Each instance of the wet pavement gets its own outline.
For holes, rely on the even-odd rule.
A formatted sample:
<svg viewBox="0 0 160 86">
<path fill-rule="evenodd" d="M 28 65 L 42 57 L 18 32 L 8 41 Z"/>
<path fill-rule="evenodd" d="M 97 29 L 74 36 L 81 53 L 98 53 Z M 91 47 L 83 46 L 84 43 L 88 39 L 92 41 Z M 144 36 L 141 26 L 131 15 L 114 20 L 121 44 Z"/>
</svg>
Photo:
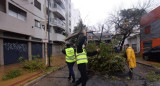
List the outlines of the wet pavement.
<svg viewBox="0 0 160 86">
<path fill-rule="evenodd" d="M 154 70 L 155 71 L 157 71 L 155 72 L 160 71 L 152 67 L 149 67 L 145 65 L 139 64 L 137 64 L 137 66 L 134 70 L 133 78 L 134 79 L 130 80 L 127 79 L 128 75 L 127 76 L 128 72 L 127 68 L 126 67 L 126 71 L 122 74 L 115 75 L 120 78 L 115 80 L 111 79 L 107 79 L 105 78 L 101 75 L 95 74 L 91 77 L 89 79 L 86 86 L 160 86 L 160 82 L 155 82 L 151 83 L 147 80 L 145 79 L 145 75 L 150 72 Z M 68 68 L 66 67 L 62 69 L 52 73 L 46 76 L 40 80 L 29 85 L 27 86 L 72 86 L 70 81 L 67 80 L 68 74 Z M 77 65 L 74 65 L 74 67 L 76 78 L 77 80 L 80 76 L 77 68 Z M 81 86 L 80 84 L 79 86 Z"/>
</svg>

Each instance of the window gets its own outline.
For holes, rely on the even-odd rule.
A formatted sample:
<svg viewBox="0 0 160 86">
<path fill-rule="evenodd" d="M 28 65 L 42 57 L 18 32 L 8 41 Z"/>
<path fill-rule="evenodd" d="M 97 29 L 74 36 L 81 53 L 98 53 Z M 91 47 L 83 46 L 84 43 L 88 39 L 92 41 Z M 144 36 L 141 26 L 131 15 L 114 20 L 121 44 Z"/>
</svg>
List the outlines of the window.
<svg viewBox="0 0 160 86">
<path fill-rule="evenodd" d="M 69 24 L 71 27 L 71 21 L 69 19 Z"/>
<path fill-rule="evenodd" d="M 9 3 L 9 15 L 10 15 L 21 20 L 26 21 L 26 17 L 27 13 L 19 8 Z"/>
<path fill-rule="evenodd" d="M 41 3 L 36 0 L 34 0 L 34 6 L 37 7 L 40 11 L 41 9 Z"/>
<path fill-rule="evenodd" d="M 0 11 L 7 13 L 6 12 L 6 0 L 0 0 Z"/>
<path fill-rule="evenodd" d="M 109 38 L 109 35 L 105 35 L 106 38 Z"/>
<path fill-rule="evenodd" d="M 89 36 L 89 39 L 93 39 L 95 37 L 93 36 Z"/>
<path fill-rule="evenodd" d="M 145 26 L 145 34 L 150 34 L 151 26 L 147 26 L 146 28 Z"/>
<path fill-rule="evenodd" d="M 71 9 L 71 4 L 69 4 L 69 8 Z"/>
<path fill-rule="evenodd" d="M 37 20 L 35 20 L 35 27 L 40 28 L 41 28 L 41 25 L 39 21 Z"/>
<path fill-rule="evenodd" d="M 69 28 L 70 33 L 71 32 L 71 28 Z"/>
<path fill-rule="evenodd" d="M 42 29 L 46 30 L 45 29 L 45 25 L 42 25 Z"/>
<path fill-rule="evenodd" d="M 69 17 L 71 17 L 71 12 L 69 12 Z"/>
</svg>

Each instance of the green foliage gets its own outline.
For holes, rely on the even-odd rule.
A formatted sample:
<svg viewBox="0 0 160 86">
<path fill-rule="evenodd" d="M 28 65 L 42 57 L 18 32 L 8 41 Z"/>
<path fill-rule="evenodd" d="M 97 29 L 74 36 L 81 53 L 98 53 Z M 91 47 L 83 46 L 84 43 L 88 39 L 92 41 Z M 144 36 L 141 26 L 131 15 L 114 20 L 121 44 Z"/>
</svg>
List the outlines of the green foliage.
<svg viewBox="0 0 160 86">
<path fill-rule="evenodd" d="M 88 57 L 89 62 L 88 64 L 90 69 L 95 71 L 98 72 L 118 72 L 118 71 L 120 72 L 124 71 L 124 63 L 125 59 L 123 58 L 121 53 L 119 54 L 118 54 L 114 52 L 113 51 L 113 46 L 111 44 L 101 43 L 100 45 L 101 53 L 100 51 L 99 55 L 91 56 L 93 57 Z M 86 48 L 87 52 L 91 52 L 96 50 L 97 48 L 96 43 L 91 43 L 87 45 Z"/>
<path fill-rule="evenodd" d="M 78 25 L 74 27 L 74 28 L 73 32 L 76 33 L 77 33 L 82 29 L 83 30 L 87 30 L 86 24 L 85 26 L 82 21 L 79 21 Z"/>
<path fill-rule="evenodd" d="M 7 73 L 7 74 L 2 76 L 2 80 L 6 80 L 18 77 L 19 76 L 22 74 L 22 70 L 18 69 L 14 70 L 12 70 Z"/>
<path fill-rule="evenodd" d="M 114 39 L 112 39 L 111 42 L 112 44 L 117 45 L 118 44 L 118 40 Z"/>
<path fill-rule="evenodd" d="M 46 69 L 45 64 L 42 60 L 37 58 L 39 56 L 33 56 L 31 57 L 35 60 L 27 61 L 29 60 L 23 60 L 25 61 L 21 60 L 21 66 L 25 69 L 30 72 L 34 72 L 38 70 L 45 70 Z M 20 59 L 22 59 L 21 56 Z"/>
<path fill-rule="evenodd" d="M 78 25 L 74 27 L 73 33 L 79 33 L 81 31 L 85 30 L 86 31 L 87 30 L 87 26 L 85 24 L 84 25 L 82 21 L 78 21 L 80 22 L 77 24 Z M 82 34 L 80 34 L 70 39 L 70 42 L 73 43 L 78 43 L 79 39 L 80 38 L 84 35 Z"/>
<path fill-rule="evenodd" d="M 156 74 L 155 72 L 150 72 L 152 73 L 148 73 L 146 76 L 146 79 L 150 80 L 152 82 L 156 81 L 160 81 L 160 74 Z"/>
</svg>

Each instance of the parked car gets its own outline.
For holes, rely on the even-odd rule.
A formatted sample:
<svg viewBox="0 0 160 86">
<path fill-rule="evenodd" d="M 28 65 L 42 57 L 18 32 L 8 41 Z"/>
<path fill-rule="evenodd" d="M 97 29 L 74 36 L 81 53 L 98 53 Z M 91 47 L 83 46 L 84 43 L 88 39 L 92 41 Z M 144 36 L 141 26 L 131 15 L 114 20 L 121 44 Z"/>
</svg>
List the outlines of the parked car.
<svg viewBox="0 0 160 86">
<path fill-rule="evenodd" d="M 148 51 L 144 52 L 143 57 L 144 61 L 145 60 L 157 59 L 160 60 L 160 46 L 156 46 L 158 47 L 155 47 L 151 49 Z"/>
</svg>

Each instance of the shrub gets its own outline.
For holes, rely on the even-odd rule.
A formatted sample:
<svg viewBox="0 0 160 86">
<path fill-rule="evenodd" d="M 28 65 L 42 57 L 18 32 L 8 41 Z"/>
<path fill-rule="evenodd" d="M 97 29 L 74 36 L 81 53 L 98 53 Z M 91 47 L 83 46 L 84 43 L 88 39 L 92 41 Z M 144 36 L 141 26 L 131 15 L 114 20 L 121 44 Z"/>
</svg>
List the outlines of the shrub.
<svg viewBox="0 0 160 86">
<path fill-rule="evenodd" d="M 24 60 L 22 60 L 21 64 L 23 68 L 29 71 L 30 72 L 34 72 L 38 70 L 45 70 L 46 69 L 45 64 L 43 61 L 35 56 L 33 56 L 34 60 L 29 61 L 27 60 L 22 61 Z"/>
<path fill-rule="evenodd" d="M 124 63 L 125 59 L 121 56 L 123 55 L 122 53 L 118 53 L 118 54 L 114 52 L 113 47 L 111 44 L 101 43 L 100 45 L 101 53 L 100 51 L 99 55 L 91 56 L 93 57 L 88 57 L 89 63 L 88 62 L 89 69 L 93 70 L 97 72 L 115 72 L 119 71 L 117 72 L 122 71 L 120 72 L 124 71 Z M 96 50 L 97 48 L 97 47 L 96 43 L 91 43 L 87 45 L 86 48 L 87 52 L 91 52 Z"/>
<path fill-rule="evenodd" d="M 20 69 L 15 69 L 17 70 L 12 70 L 7 73 L 7 74 L 2 76 L 2 80 L 6 80 L 18 77 L 19 76 L 23 73 L 22 72 Z"/>
</svg>

